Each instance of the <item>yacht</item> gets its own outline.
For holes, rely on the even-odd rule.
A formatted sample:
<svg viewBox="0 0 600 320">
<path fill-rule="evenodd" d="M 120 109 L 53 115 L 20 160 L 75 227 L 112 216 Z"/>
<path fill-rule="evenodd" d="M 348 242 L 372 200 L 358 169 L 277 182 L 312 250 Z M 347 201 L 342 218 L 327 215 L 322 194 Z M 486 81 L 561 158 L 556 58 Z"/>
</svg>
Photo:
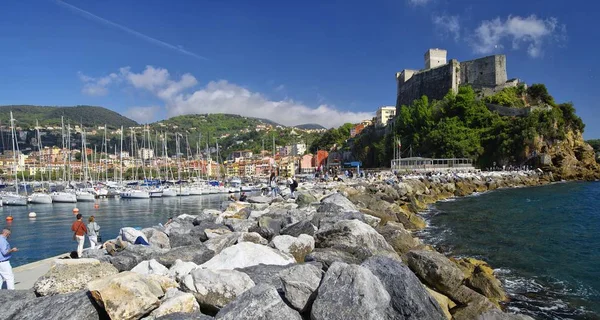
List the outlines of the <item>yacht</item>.
<svg viewBox="0 0 600 320">
<path fill-rule="evenodd" d="M 149 199 L 151 194 L 147 191 L 141 190 L 127 190 L 125 191 L 124 191 L 120 194 L 121 198 L 126 199 Z"/>
<path fill-rule="evenodd" d="M 77 202 L 91 202 L 95 201 L 95 196 L 94 194 L 87 191 L 83 191 L 81 190 L 75 192 Z"/>
<path fill-rule="evenodd" d="M 162 190 L 163 196 L 164 197 L 173 197 L 177 196 L 177 192 L 173 189 L 169 188 L 165 188 Z"/>
<path fill-rule="evenodd" d="M 155 189 L 150 191 L 149 192 L 150 198 L 159 198 L 163 197 L 163 190 L 159 189 Z"/>
<path fill-rule="evenodd" d="M 53 202 L 52 198 L 49 194 L 38 192 L 34 192 L 28 199 L 30 203 L 35 204 L 50 204 Z"/>
<path fill-rule="evenodd" d="M 52 202 L 57 203 L 75 203 L 77 202 L 77 198 L 75 194 L 74 193 L 66 192 L 53 192 L 50 196 L 52 200 Z"/>
<path fill-rule="evenodd" d="M 2 196 L 2 203 L 3 205 L 12 206 L 26 206 L 28 201 L 27 197 L 14 193 L 7 193 Z"/>
</svg>

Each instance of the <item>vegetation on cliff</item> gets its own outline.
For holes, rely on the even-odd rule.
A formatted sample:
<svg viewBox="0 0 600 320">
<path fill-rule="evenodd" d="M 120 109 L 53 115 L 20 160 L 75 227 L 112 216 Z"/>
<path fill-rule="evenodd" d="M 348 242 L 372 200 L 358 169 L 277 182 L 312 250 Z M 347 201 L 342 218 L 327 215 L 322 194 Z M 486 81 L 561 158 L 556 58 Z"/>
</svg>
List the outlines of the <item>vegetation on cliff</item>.
<svg viewBox="0 0 600 320">
<path fill-rule="evenodd" d="M 345 148 L 347 149 L 347 145 L 344 144 L 350 137 L 350 132 L 354 125 L 351 123 L 346 123 L 338 128 L 332 128 L 328 130 L 324 133 L 312 141 L 309 148 L 310 152 L 316 153 L 318 149 L 325 150 L 329 150 L 335 146 Z"/>
<path fill-rule="evenodd" d="M 65 124 L 69 122 L 73 125 L 82 125 L 88 127 L 104 126 L 105 124 L 111 128 L 117 128 L 121 126 L 127 127 L 139 125 L 136 122 L 113 111 L 102 107 L 84 105 L 69 107 L 43 106 L 21 105 L 6 105 L 0 107 L 0 120 L 2 124 L 8 125 L 10 121 L 10 112 L 12 111 L 15 119 L 17 119 L 17 125 L 25 129 L 34 128 L 37 120 L 41 126 L 60 126 L 61 122 L 61 117 L 64 117 Z"/>
</svg>

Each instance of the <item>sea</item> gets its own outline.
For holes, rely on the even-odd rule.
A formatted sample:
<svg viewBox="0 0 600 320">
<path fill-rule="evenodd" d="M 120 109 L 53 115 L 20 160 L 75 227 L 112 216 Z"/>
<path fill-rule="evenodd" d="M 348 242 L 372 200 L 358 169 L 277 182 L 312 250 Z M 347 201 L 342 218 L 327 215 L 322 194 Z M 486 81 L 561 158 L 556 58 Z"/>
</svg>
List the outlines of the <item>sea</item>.
<svg viewBox="0 0 600 320">
<path fill-rule="evenodd" d="M 86 223 L 92 214 L 100 227 L 100 232 L 103 241 L 116 238 L 122 227 L 144 228 L 164 224 L 169 218 L 184 214 L 196 215 L 206 209 L 218 209 L 230 195 L 224 194 L 144 199 L 99 199 L 94 202 L 82 202 L 69 204 L 63 203 L 37 205 L 30 205 L 26 207 L 6 206 L 0 208 L 0 226 L 10 228 L 12 233 L 8 240 L 12 247 L 16 247 L 20 250 L 12 254 L 11 265 L 15 267 L 43 259 L 52 257 L 76 250 L 77 244 L 72 238 L 71 223 L 75 221 L 74 208 L 78 208 Z M 14 218 L 12 223 L 8 223 L 5 218 L 10 215 Z M 30 212 L 35 212 L 36 218 L 28 218 Z M 89 241 L 86 236 L 85 248 L 89 247 Z"/>
<path fill-rule="evenodd" d="M 537 319 L 600 319 L 600 182 L 569 182 L 536 187 L 497 190 L 460 198 L 454 198 L 434 204 L 425 214 L 429 226 L 418 235 L 425 241 L 448 255 L 460 257 L 474 257 L 488 262 L 494 269 L 510 297 L 510 301 L 505 305 L 508 311 L 527 314 Z"/>
</svg>

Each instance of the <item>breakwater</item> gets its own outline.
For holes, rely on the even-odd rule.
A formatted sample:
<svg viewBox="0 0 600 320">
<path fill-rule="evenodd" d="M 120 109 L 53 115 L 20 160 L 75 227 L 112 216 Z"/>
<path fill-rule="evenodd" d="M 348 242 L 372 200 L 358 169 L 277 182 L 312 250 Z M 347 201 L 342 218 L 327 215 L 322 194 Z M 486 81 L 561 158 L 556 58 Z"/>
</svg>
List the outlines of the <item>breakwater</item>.
<svg viewBox="0 0 600 320">
<path fill-rule="evenodd" d="M 504 314 L 499 307 L 508 297 L 488 264 L 474 259 L 449 259 L 413 236 L 412 232 L 425 227 L 425 221 L 418 213 L 430 204 L 445 198 L 500 188 L 545 184 L 553 180 L 551 175 L 534 172 L 515 173 L 459 174 L 432 176 L 408 176 L 401 179 L 384 175 L 381 180 L 356 180 L 340 183 L 302 185 L 297 199 L 253 197 L 246 203 L 229 203 L 225 210 L 207 210 L 195 215 L 181 215 L 165 228 L 154 227 L 141 230 L 123 229 L 119 240 L 107 245 L 109 252 L 103 250 L 87 251 L 87 259 L 61 260 L 34 285 L 37 298 L 26 292 L 0 292 L 0 303 L 10 300 L 15 307 L 0 317 L 30 317 L 47 305 L 53 305 L 51 317 L 61 318 L 65 311 L 82 319 L 97 319 L 107 315 L 114 319 L 158 318 L 183 312 L 196 317 L 223 319 L 473 319 L 529 319 L 525 316 Z M 132 244 L 140 237 L 148 241 L 150 246 Z"/>
</svg>

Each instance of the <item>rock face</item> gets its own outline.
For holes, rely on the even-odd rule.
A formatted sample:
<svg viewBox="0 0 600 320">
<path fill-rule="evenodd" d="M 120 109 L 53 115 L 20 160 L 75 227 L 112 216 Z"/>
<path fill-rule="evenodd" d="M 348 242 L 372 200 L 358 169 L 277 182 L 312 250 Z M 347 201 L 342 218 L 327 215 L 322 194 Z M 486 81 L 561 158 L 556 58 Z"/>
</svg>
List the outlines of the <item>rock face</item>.
<svg viewBox="0 0 600 320">
<path fill-rule="evenodd" d="M 301 234 L 298 238 L 286 235 L 282 235 L 274 237 L 271 242 L 272 246 L 282 252 L 290 254 L 295 258 L 297 262 L 304 262 L 305 256 L 309 254 L 314 249 L 315 243 L 314 238 L 310 236 L 305 234 Z"/>
<path fill-rule="evenodd" d="M 239 296 L 225 307 L 219 311 L 215 318 L 223 320 L 253 320 L 257 319 L 282 320 L 301 320 L 299 313 L 287 306 L 280 296 L 275 288 L 271 286 L 262 284 L 254 287 Z"/>
<path fill-rule="evenodd" d="M 301 234 L 305 234 L 313 237 L 316 231 L 316 227 L 308 220 L 304 220 L 287 226 L 279 232 L 283 235 L 289 235 L 295 237 L 297 237 L 301 235 Z"/>
<path fill-rule="evenodd" d="M 529 317 L 530 316 L 520 314 L 516 314 L 504 313 L 496 309 L 493 309 L 482 314 L 475 319 L 478 320 L 533 320 L 533 318 Z"/>
<path fill-rule="evenodd" d="M 154 259 L 151 260 L 143 261 L 131 270 L 133 272 L 139 273 L 145 275 L 153 274 L 162 275 L 167 275 L 169 270 L 169 269 L 159 263 Z"/>
<path fill-rule="evenodd" d="M 363 222 L 356 220 L 343 220 L 335 223 L 332 229 L 317 233 L 315 246 L 319 248 L 333 248 L 350 253 L 358 259 L 362 261 L 374 255 L 380 255 L 387 256 L 392 258 L 399 259 L 399 257 L 392 247 L 386 241 L 380 234 L 371 227 Z"/>
<path fill-rule="evenodd" d="M 316 320 L 338 320 L 367 319 L 371 320 L 382 319 L 387 319 L 387 311 L 391 298 L 378 278 L 370 271 L 364 267 L 335 262 L 328 270 L 324 277 L 311 311 L 311 319 Z"/>
<path fill-rule="evenodd" d="M 379 256 L 370 258 L 361 265 L 370 270 L 381 282 L 391 297 L 391 308 L 395 311 L 390 313 L 396 313 L 400 315 L 402 319 L 435 319 L 442 320 L 446 318 L 442 310 L 436 301 L 430 296 L 417 277 L 402 262 L 388 258 Z"/>
<path fill-rule="evenodd" d="M 323 265 L 324 270 L 326 270 L 335 262 L 343 262 L 349 264 L 361 264 L 362 260 L 347 252 L 343 251 L 333 248 L 316 248 L 313 252 L 305 257 L 306 262 L 313 261 L 318 262 Z"/>
<path fill-rule="evenodd" d="M 97 303 L 104 308 L 111 319 L 138 319 L 158 307 L 160 303 L 159 299 L 164 293 L 159 283 L 144 276 L 133 272 L 123 272 L 118 274 L 93 281 L 88 284 L 88 289 Z"/>
<path fill-rule="evenodd" d="M 227 248 L 207 262 L 201 265 L 200 267 L 214 270 L 221 269 L 232 270 L 232 269 L 248 267 L 260 264 L 277 265 L 285 265 L 296 262 L 292 256 L 268 247 L 248 242 L 243 242 Z"/>
<path fill-rule="evenodd" d="M 429 286 L 445 294 L 450 294 L 456 290 L 462 283 L 464 279 L 464 274 L 455 264 L 443 255 L 437 252 L 421 250 L 413 250 L 406 254 L 407 263 L 411 270 Z"/>
<path fill-rule="evenodd" d="M 406 253 L 410 250 L 418 245 L 418 242 L 413 238 L 411 233 L 403 228 L 401 224 L 393 222 L 388 222 L 382 227 L 376 229 L 385 239 L 400 256 Z"/>
<path fill-rule="evenodd" d="M 68 259 L 64 260 L 58 260 L 52 268 L 43 276 L 35 282 L 34 289 L 37 294 L 42 296 L 68 293 L 77 291 L 85 288 L 88 282 L 118 273 L 118 270 L 110 264 L 106 263 L 102 263 L 94 259 L 79 259 L 73 260 Z"/>
<path fill-rule="evenodd" d="M 2 310 L 0 313 L 0 319 L 4 320 L 13 319 L 33 320 L 42 319 L 69 319 L 96 320 L 108 318 L 107 314 L 97 306 L 86 290 L 80 290 L 80 291 L 38 298 L 27 298 L 23 300 L 16 300 L 16 296 L 13 296 L 10 302 L 6 304 L 2 304 Z M 0 302 L 4 299 L 0 293 Z M 13 307 L 18 306 L 18 308 Z"/>
<path fill-rule="evenodd" d="M 233 270 L 220 270 L 196 269 L 182 279 L 182 284 L 185 289 L 193 293 L 196 299 L 200 304 L 201 308 L 210 312 L 215 312 L 226 305 L 238 296 L 255 285 L 249 276 L 241 272 Z"/>
<path fill-rule="evenodd" d="M 321 270 L 314 265 L 306 264 L 293 266 L 280 272 L 279 275 L 283 286 L 283 290 L 285 298 L 293 307 L 295 309 L 301 312 L 304 312 L 309 310 L 316 295 L 316 291 L 318 288 L 321 280 L 322 274 Z"/>
<path fill-rule="evenodd" d="M 186 313 L 190 314 L 200 311 L 200 307 L 194 297 L 191 293 L 185 293 L 178 290 L 174 288 L 170 288 L 172 289 L 167 290 L 163 298 L 159 307 L 153 311 L 148 318 L 151 319 L 169 315 L 175 313 Z"/>
<path fill-rule="evenodd" d="M 188 261 L 193 262 L 197 264 L 201 264 L 209 260 L 214 256 L 214 252 L 201 243 L 197 245 L 180 247 L 178 248 L 174 248 L 165 253 L 155 258 L 159 263 L 167 267 L 171 267 L 177 259 L 184 261 Z"/>
</svg>

